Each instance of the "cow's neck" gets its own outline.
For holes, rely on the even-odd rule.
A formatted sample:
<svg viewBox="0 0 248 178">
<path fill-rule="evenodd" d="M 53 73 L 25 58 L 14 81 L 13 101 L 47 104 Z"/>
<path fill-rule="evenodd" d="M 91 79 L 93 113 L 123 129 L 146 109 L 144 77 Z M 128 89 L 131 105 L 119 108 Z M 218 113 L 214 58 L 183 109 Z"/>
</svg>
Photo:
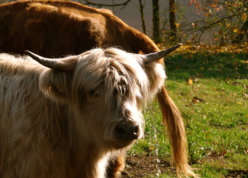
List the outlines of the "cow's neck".
<svg viewBox="0 0 248 178">
<path fill-rule="evenodd" d="M 83 142 L 85 143 L 75 143 L 75 147 L 72 154 L 72 165 L 73 177 L 97 178 L 103 178 L 105 177 L 106 165 L 108 161 L 110 153 L 109 154 L 105 151 L 100 149 L 99 147 L 92 143 L 88 142 L 89 143 Z M 85 175 L 82 174 L 86 173 L 85 174 Z"/>
</svg>

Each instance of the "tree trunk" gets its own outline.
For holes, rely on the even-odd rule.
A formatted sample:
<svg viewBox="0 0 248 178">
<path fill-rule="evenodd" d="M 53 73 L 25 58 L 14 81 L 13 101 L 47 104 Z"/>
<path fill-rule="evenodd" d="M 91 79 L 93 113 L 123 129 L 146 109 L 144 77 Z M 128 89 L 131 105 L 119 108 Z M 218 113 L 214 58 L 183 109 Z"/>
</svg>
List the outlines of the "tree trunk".
<svg viewBox="0 0 248 178">
<path fill-rule="evenodd" d="M 176 19 L 176 15 L 175 11 L 176 13 L 175 4 L 175 0 L 169 0 L 169 14 L 170 30 L 170 38 L 172 42 L 176 42 L 177 40 L 177 34 Z"/>
<path fill-rule="evenodd" d="M 144 6 L 142 2 L 142 0 L 139 0 L 139 5 L 141 20 L 143 32 L 144 33 L 146 34 L 146 28 L 144 16 Z"/>
<path fill-rule="evenodd" d="M 153 12 L 153 41 L 154 39 L 155 43 L 158 43 L 160 40 L 160 24 L 159 9 L 159 0 L 152 0 Z"/>
</svg>

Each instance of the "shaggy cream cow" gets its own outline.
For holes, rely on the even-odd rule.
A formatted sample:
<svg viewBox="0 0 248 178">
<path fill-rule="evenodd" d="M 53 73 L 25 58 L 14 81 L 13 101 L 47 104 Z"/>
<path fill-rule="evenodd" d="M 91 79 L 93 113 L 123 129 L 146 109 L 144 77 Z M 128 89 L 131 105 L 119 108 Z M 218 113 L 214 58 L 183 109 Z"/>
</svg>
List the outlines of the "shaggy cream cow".
<svg viewBox="0 0 248 178">
<path fill-rule="evenodd" d="M 103 49 L 97 48 L 75 56 L 70 56 L 60 59 L 47 59 L 27 51 L 29 56 L 17 57 L 6 54 L 0 54 L 0 163 L 0 178 L 102 178 L 106 176 L 106 167 L 109 160 L 117 154 L 126 150 L 133 141 L 142 137 L 144 129 L 144 122 L 142 114 L 142 107 L 163 85 L 165 77 L 163 66 L 155 61 L 179 46 L 179 44 L 171 49 L 156 53 L 145 55 L 133 54 L 114 48 Z"/>
</svg>

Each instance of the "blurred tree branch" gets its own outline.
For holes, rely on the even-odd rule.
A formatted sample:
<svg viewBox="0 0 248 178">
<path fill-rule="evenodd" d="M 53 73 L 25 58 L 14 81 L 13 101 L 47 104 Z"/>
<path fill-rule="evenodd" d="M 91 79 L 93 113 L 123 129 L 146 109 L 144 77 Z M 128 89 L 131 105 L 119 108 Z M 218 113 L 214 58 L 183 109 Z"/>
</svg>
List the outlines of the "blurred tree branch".
<svg viewBox="0 0 248 178">
<path fill-rule="evenodd" d="M 121 3 L 106 4 L 102 3 L 96 3 L 89 0 L 85 0 L 85 1 L 87 5 L 91 5 L 101 7 L 105 7 L 103 6 L 108 7 L 115 7 L 122 6 L 123 7 L 127 5 L 131 0 L 127 0 Z"/>
</svg>

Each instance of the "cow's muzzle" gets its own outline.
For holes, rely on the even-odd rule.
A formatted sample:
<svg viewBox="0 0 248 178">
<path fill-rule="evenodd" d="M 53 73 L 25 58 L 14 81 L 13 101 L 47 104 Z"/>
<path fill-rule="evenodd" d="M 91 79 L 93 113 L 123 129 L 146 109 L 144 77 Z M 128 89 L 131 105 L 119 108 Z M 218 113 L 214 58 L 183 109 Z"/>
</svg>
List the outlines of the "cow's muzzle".
<svg viewBox="0 0 248 178">
<path fill-rule="evenodd" d="M 117 124 L 116 124 L 115 128 L 115 132 L 114 130 L 117 139 L 123 141 L 131 141 L 139 138 L 140 132 L 139 126 L 133 123 L 125 123 L 121 122 Z"/>
</svg>

